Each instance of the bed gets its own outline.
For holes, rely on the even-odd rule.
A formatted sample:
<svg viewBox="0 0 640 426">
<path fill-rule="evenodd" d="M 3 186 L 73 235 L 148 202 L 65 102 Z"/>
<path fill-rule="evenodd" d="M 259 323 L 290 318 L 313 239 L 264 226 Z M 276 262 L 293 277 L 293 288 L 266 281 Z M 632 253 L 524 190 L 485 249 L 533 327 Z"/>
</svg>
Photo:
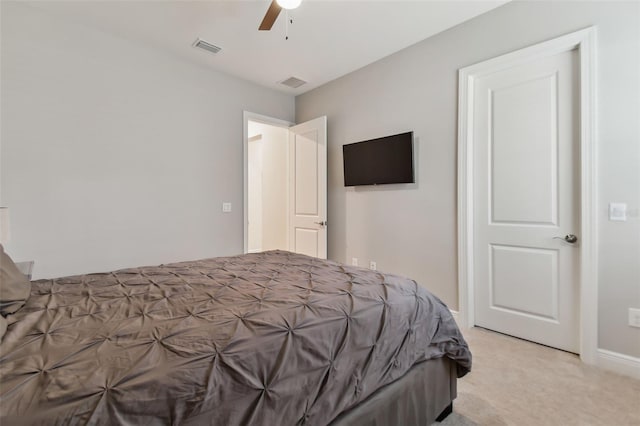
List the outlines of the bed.
<svg viewBox="0 0 640 426">
<path fill-rule="evenodd" d="M 447 307 L 424 288 L 409 279 L 283 251 L 265 252 L 31 282 L 31 292 L 24 306 L 7 316 L 8 327 L 0 345 L 0 424 L 158 424 L 265 425 L 343 425 L 430 424 L 442 413 L 447 413 L 456 394 L 456 379 L 471 370 L 471 354 Z"/>
</svg>

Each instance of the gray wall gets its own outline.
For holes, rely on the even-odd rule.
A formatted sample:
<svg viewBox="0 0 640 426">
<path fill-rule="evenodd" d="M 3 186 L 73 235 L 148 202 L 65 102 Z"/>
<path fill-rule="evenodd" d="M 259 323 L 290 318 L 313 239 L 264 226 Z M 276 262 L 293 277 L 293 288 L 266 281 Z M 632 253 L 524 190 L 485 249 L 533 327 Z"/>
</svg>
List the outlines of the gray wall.
<svg viewBox="0 0 640 426">
<path fill-rule="evenodd" d="M 344 262 L 358 256 L 361 265 L 371 259 L 377 261 L 378 269 L 408 275 L 427 286 L 453 308 L 457 309 L 456 237 L 457 69 L 592 25 L 598 25 L 599 224 L 599 347 L 640 358 L 640 329 L 627 326 L 627 308 L 640 306 L 640 2 L 511 2 L 510 3 L 426 40 L 382 60 L 296 98 L 296 117 L 299 122 L 323 115 L 328 115 L 329 137 L 329 258 Z M 341 145 L 347 143 L 413 129 L 417 143 L 417 183 L 413 185 L 352 189 L 343 188 Z M 609 201 L 628 202 L 631 216 L 627 222 L 608 222 L 606 214 Z"/>
<path fill-rule="evenodd" d="M 6 249 L 16 261 L 35 260 L 35 278 L 57 276 L 239 253 L 243 251 L 242 167 L 243 109 L 293 121 L 295 98 L 186 62 L 181 59 L 51 15 L 28 6 L 2 1 L 1 135 L 0 204 L 10 207 L 12 237 Z M 233 213 L 223 214 L 221 210 L 222 201 L 233 202 Z"/>
</svg>

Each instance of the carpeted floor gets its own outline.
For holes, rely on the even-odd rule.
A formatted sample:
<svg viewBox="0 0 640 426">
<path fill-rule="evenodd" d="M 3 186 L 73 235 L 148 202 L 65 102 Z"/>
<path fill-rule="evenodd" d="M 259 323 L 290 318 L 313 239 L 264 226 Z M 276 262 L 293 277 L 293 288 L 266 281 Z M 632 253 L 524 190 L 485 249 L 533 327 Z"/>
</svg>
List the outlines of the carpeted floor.
<svg viewBox="0 0 640 426">
<path fill-rule="evenodd" d="M 640 426 L 640 381 L 582 364 L 578 356 L 479 328 L 462 330 L 474 355 L 472 372 L 458 382 L 458 397 L 454 403 L 454 411 L 440 426 L 499 425 L 567 425 Z"/>
</svg>

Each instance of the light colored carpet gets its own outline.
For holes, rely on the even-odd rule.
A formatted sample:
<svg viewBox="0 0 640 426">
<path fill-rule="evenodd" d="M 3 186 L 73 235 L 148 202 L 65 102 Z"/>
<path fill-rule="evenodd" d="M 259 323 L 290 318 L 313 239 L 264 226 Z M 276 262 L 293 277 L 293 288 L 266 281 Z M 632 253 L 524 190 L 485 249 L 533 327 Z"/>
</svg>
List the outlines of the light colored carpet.
<svg viewBox="0 0 640 426">
<path fill-rule="evenodd" d="M 458 381 L 458 397 L 454 402 L 454 411 L 440 426 L 502 425 L 525 425 L 640 426 L 640 381 L 583 364 L 576 355 L 478 328 L 462 330 L 473 354 L 473 365 L 471 373 Z"/>
</svg>

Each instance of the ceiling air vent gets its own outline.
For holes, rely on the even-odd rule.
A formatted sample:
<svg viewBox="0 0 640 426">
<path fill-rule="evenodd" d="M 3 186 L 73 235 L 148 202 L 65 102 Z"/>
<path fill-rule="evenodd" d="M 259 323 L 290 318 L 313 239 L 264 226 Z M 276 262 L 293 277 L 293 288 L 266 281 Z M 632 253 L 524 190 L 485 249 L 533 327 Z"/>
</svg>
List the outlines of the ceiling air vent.
<svg viewBox="0 0 640 426">
<path fill-rule="evenodd" d="M 195 47 L 206 50 L 212 53 L 216 54 L 223 49 L 221 49 L 221 48 L 205 41 L 199 38 L 193 43 L 193 47 Z"/>
<path fill-rule="evenodd" d="M 307 82 L 298 78 L 294 77 L 289 78 L 279 83 L 282 84 L 291 88 L 297 88 L 307 83 Z"/>
</svg>

